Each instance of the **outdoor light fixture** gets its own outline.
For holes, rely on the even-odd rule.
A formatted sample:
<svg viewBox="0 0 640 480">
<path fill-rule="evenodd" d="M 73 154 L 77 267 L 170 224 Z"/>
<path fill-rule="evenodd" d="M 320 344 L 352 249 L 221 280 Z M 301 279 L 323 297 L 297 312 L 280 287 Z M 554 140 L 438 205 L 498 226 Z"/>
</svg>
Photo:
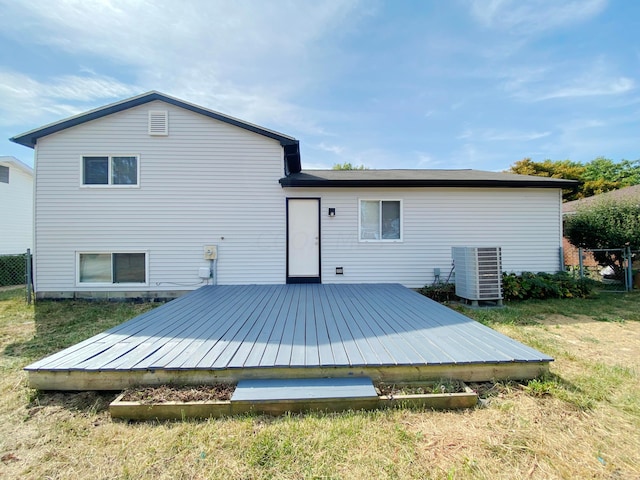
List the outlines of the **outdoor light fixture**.
<svg viewBox="0 0 640 480">
<path fill-rule="evenodd" d="M 331 217 L 335 217 L 336 211 L 336 209 L 334 208 L 329 208 L 328 211 L 328 216 Z"/>
</svg>

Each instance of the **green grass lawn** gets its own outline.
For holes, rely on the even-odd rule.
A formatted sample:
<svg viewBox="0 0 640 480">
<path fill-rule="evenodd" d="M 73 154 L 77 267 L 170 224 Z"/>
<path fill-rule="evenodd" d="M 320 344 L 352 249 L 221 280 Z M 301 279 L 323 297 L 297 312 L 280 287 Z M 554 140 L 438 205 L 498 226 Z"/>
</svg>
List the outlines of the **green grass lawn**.
<svg viewBox="0 0 640 480">
<path fill-rule="evenodd" d="M 497 384 L 483 393 L 485 406 L 463 411 L 424 411 L 403 409 L 369 412 L 293 415 L 281 417 L 249 416 L 203 421 L 132 423 L 112 421 L 106 407 L 116 394 L 89 392 L 70 393 L 38 392 L 28 388 L 23 366 L 157 306 L 153 304 L 96 303 L 76 301 L 38 302 L 35 307 L 25 305 L 22 290 L 0 291 L 0 478 L 136 478 L 170 479 L 213 478 L 238 479 L 323 478 L 518 479 L 591 478 L 640 479 L 640 381 L 640 294 L 601 294 L 593 298 L 513 303 L 502 309 L 480 310 L 453 307 L 481 322 L 555 357 L 549 375 L 523 384 L 513 382 Z"/>
</svg>

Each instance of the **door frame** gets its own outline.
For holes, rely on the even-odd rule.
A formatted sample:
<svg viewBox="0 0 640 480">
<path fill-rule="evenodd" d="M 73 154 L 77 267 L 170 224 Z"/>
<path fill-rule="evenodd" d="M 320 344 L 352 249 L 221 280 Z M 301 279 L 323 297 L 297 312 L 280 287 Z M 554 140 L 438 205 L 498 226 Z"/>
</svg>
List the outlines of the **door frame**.
<svg viewBox="0 0 640 480">
<path fill-rule="evenodd" d="M 289 284 L 312 283 L 321 283 L 321 277 L 322 267 L 321 258 L 322 260 L 321 251 L 321 197 L 286 197 L 286 266 L 286 283 Z M 317 201 L 318 209 L 318 277 L 302 277 L 298 276 L 294 277 L 289 277 L 289 246 L 290 242 L 289 235 L 289 224 L 290 220 L 289 209 L 289 200 L 313 200 Z"/>
</svg>

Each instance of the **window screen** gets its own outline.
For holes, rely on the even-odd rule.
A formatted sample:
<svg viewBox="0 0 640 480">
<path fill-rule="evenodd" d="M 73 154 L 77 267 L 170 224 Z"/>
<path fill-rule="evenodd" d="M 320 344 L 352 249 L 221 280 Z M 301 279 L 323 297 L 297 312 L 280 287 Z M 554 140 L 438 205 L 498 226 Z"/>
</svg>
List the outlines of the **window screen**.
<svg viewBox="0 0 640 480">
<path fill-rule="evenodd" d="M 113 283 L 146 283 L 145 253 L 113 253 Z"/>
</svg>

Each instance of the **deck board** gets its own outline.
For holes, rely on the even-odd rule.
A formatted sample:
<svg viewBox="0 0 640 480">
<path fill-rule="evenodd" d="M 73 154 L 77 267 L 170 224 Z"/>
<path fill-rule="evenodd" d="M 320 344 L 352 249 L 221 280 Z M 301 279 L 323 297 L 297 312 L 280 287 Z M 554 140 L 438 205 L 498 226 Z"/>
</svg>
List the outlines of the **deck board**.
<svg viewBox="0 0 640 480">
<path fill-rule="evenodd" d="M 206 286 L 28 366 L 27 372 L 41 372 L 43 376 L 59 372 L 157 372 L 251 370 L 253 377 L 263 368 L 265 373 L 287 369 L 355 369 L 475 365 L 499 365 L 533 363 L 547 364 L 552 358 L 399 285 L 387 284 L 317 285 L 276 285 Z"/>
</svg>

